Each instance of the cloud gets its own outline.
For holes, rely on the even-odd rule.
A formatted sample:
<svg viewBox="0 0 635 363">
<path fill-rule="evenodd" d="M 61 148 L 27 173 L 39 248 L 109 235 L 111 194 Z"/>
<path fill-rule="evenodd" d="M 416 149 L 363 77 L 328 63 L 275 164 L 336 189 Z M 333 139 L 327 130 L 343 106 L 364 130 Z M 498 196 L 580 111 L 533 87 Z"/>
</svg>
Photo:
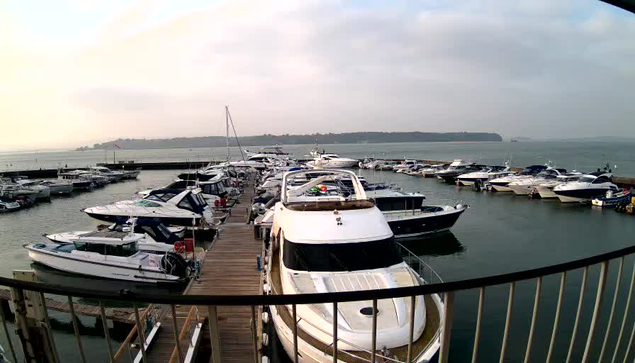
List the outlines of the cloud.
<svg viewBox="0 0 635 363">
<path fill-rule="evenodd" d="M 91 42 L 52 52 L 44 49 L 11 49 L 10 65 L 0 76 L 10 78 L 10 85 L 0 86 L 0 92 L 20 94 L 20 100 L 5 101 L 11 111 L 0 110 L 0 117 L 35 123 L 53 109 L 60 125 L 83 126 L 85 138 L 119 138 L 123 126 L 127 137 L 158 137 L 208 135 L 219 132 L 224 104 L 229 104 L 241 134 L 337 132 L 374 130 L 389 131 L 492 131 L 511 136 L 565 136 L 618 135 L 631 130 L 630 116 L 635 110 L 629 96 L 635 76 L 633 64 L 635 21 L 606 5 L 595 1 L 536 1 L 513 4 L 505 1 L 411 2 L 374 2 L 357 5 L 335 1 L 279 2 L 269 3 L 246 0 L 211 4 L 167 18 L 153 15 L 174 3 L 139 2 L 100 26 Z M 23 132 L 23 142 L 34 137 Z"/>
</svg>

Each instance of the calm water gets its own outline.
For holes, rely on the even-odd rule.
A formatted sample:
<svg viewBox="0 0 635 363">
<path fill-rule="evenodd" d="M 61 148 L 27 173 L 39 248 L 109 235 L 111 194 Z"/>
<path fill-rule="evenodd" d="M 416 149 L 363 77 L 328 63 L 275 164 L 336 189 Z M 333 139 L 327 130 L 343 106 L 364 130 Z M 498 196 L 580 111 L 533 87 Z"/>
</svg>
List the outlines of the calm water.
<svg viewBox="0 0 635 363">
<path fill-rule="evenodd" d="M 447 281 L 517 271 L 571 260 L 617 249 L 629 245 L 635 235 L 635 220 L 632 216 L 582 206 L 502 194 L 479 192 L 440 183 L 434 179 L 425 179 L 387 172 L 361 171 L 368 180 L 395 182 L 407 190 L 425 193 L 430 204 L 463 202 L 471 206 L 449 234 L 408 242 L 406 246 L 422 257 Z M 175 171 L 143 171 L 138 181 L 109 185 L 103 189 L 66 198 L 54 198 L 51 203 L 40 204 L 30 209 L 0 216 L 0 242 L 5 250 L 0 256 L 0 275 L 10 276 L 12 270 L 30 268 L 27 256 L 21 246 L 26 243 L 44 241 L 40 234 L 95 227 L 98 223 L 80 212 L 81 208 L 133 197 L 135 192 L 144 188 L 165 184 L 179 172 Z M 364 157 L 372 149 L 389 157 L 415 157 L 435 159 L 448 159 L 481 155 L 483 161 L 499 162 L 513 151 L 514 165 L 539 163 L 548 158 L 565 167 L 594 168 L 602 161 L 602 149 L 610 157 L 611 163 L 618 164 L 618 174 L 635 175 L 635 161 L 628 161 L 627 146 L 594 143 L 591 147 L 576 143 L 488 143 L 484 144 L 427 144 L 329 145 L 328 150 L 354 157 Z M 497 360 L 503 332 L 508 286 L 487 289 L 479 361 L 488 362 Z M 457 293 L 451 359 L 456 362 L 470 359 L 478 298 L 478 290 Z M 518 283 L 508 353 L 508 362 L 522 361 L 534 301 L 535 281 Z M 532 358 L 535 362 L 544 361 L 550 337 L 559 281 L 559 275 L 544 279 Z M 571 334 L 581 279 L 581 270 L 567 275 L 566 292 L 554 361 L 564 361 L 568 347 L 565 342 Z M 584 337 L 589 324 L 599 270 L 594 267 L 589 275 L 582 322 L 575 347 L 575 359 L 584 349 Z M 173 154 L 168 150 L 130 151 L 131 157 L 139 161 L 160 160 L 182 160 L 196 151 L 177 149 Z M 92 152 L 39 154 L 38 162 L 45 166 L 68 161 L 67 156 L 77 155 L 76 163 L 90 163 Z M 614 290 L 617 262 L 610 267 L 610 277 L 602 316 L 606 318 Z M 102 341 L 94 337 L 85 341 L 97 362 L 106 355 Z M 3 155 L 1 160 L 33 167 L 28 161 L 34 154 Z M 622 284 L 614 330 L 621 322 L 627 288 L 625 280 Z M 71 334 L 59 332 L 60 340 L 66 341 L 64 350 L 73 358 L 74 346 Z M 58 283 L 69 278 L 45 272 L 41 274 L 46 281 Z M 623 278 L 630 278 L 634 262 L 628 259 Z M 603 319 L 598 336 L 598 344 L 602 343 L 606 323 Z M 299 147 L 288 148 L 298 156 L 307 150 Z M 210 150 L 203 158 L 216 157 L 215 151 Z M 630 317 L 627 327 L 629 334 L 633 323 Z M 610 340 L 615 342 L 617 333 L 613 333 Z"/>
<path fill-rule="evenodd" d="M 632 157 L 632 151 L 635 147 L 635 143 L 575 142 L 483 142 L 481 143 L 405 143 L 371 144 L 337 144 L 320 146 L 331 152 L 339 153 L 345 156 L 356 158 L 371 156 L 379 158 L 415 158 L 435 160 L 449 160 L 457 158 L 470 159 L 477 162 L 502 165 L 505 160 L 511 158 L 514 166 L 522 166 L 533 164 L 543 164 L 551 159 L 558 167 L 582 170 L 594 170 L 608 162 L 614 167 L 616 176 L 635 176 L 635 161 Z M 75 167 L 84 167 L 108 160 L 113 161 L 113 151 L 91 150 L 82 152 L 72 151 L 10 154 L 12 153 L 0 153 L 0 170 L 18 170 L 44 168 Z M 131 150 L 116 150 L 116 160 L 134 160 L 138 162 L 201 160 L 220 159 L 226 158 L 226 148 L 198 148 L 184 149 Z M 284 148 L 298 157 L 304 157 L 314 145 L 291 145 Z M 240 159 L 240 151 L 234 147 L 231 151 L 232 158 Z M 260 147 L 248 147 L 248 149 L 256 151 Z"/>
</svg>

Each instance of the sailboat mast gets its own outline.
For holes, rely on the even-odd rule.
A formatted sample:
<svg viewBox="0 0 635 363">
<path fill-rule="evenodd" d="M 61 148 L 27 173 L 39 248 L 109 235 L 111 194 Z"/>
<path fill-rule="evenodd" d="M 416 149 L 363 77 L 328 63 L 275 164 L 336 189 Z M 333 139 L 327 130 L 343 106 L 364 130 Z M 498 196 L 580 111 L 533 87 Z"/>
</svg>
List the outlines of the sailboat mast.
<svg viewBox="0 0 635 363">
<path fill-rule="evenodd" d="M 230 160 L 230 156 L 229 139 L 229 115 L 228 106 L 225 106 L 226 110 L 226 137 L 227 155 L 227 162 L 231 161 Z"/>
</svg>

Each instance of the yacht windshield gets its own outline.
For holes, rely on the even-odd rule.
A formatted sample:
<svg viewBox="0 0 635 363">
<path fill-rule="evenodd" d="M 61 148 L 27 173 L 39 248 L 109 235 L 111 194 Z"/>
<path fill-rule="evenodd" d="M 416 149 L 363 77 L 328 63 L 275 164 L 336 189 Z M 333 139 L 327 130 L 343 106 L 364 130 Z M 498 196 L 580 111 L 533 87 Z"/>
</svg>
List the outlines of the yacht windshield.
<svg viewBox="0 0 635 363">
<path fill-rule="evenodd" d="M 579 182 L 586 183 L 591 183 L 596 179 L 593 177 L 581 177 L 579 180 Z"/>
<path fill-rule="evenodd" d="M 355 243 L 331 244 L 314 244 L 296 243 L 284 240 L 283 261 L 285 266 L 290 269 L 304 271 L 351 271 L 384 268 L 403 262 L 402 258 L 397 248 L 394 238 L 384 240 Z"/>
</svg>

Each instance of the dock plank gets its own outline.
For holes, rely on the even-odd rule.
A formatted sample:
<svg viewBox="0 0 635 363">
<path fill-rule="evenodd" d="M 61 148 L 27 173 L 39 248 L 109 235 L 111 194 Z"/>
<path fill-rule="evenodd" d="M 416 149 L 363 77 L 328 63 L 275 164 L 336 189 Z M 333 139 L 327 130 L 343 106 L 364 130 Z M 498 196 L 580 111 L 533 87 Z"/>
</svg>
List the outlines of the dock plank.
<svg viewBox="0 0 635 363">
<path fill-rule="evenodd" d="M 210 250 L 206 251 L 202 265 L 200 279 L 190 284 L 183 294 L 228 295 L 252 295 L 261 293 L 261 274 L 257 269 L 257 257 L 262 251 L 262 242 L 254 238 L 252 227 L 247 223 L 251 202 L 254 196 L 253 188 L 246 187 L 239 204 L 235 205 L 225 224 L 220 227 L 220 232 Z M 239 363 L 252 362 L 254 358 L 251 325 L 251 308 L 242 306 L 218 306 L 218 313 L 221 347 L 221 359 L 223 363 Z M 168 362 L 175 347 L 173 333 L 171 313 L 162 322 L 162 331 L 148 355 L 148 360 L 152 362 Z M 177 323 L 179 332 L 191 306 L 177 306 Z M 206 319 L 208 312 L 207 307 L 199 307 L 200 319 Z M 208 326 L 205 324 L 204 336 L 201 344 L 209 344 Z M 182 342 L 183 352 L 187 350 L 187 342 Z"/>
</svg>

